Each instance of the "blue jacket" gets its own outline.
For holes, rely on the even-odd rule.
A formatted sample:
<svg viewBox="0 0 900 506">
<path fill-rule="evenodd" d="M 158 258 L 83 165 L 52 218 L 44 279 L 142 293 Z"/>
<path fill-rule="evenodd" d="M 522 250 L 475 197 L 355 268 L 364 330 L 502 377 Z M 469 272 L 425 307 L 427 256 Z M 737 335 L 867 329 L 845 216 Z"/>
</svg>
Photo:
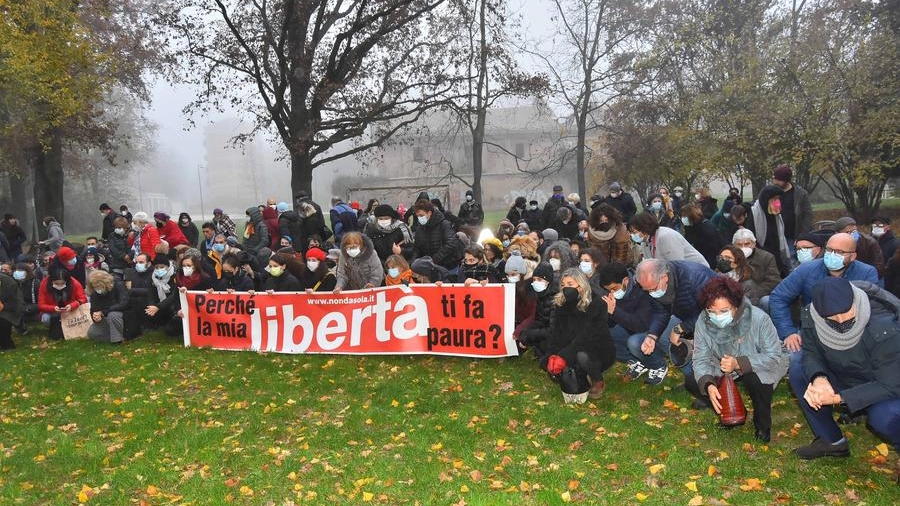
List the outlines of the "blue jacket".
<svg viewBox="0 0 900 506">
<path fill-rule="evenodd" d="M 668 304 L 658 300 L 664 311 L 654 315 L 649 327 L 649 333 L 660 337 L 668 325 L 671 315 L 681 320 L 682 327 L 686 333 L 692 333 L 698 317 L 704 308 L 699 307 L 698 295 L 702 287 L 711 279 L 717 276 L 715 272 L 703 265 L 696 262 L 684 260 L 669 261 L 669 285 L 674 284 L 675 292 L 674 300 Z"/>
<path fill-rule="evenodd" d="M 770 308 L 770 314 L 779 336 L 782 341 L 792 334 L 800 332 L 791 318 L 790 307 L 800 296 L 803 307 L 811 303 L 813 288 L 818 282 L 830 274 L 824 264 L 824 260 L 817 259 L 802 264 L 792 271 L 771 293 L 769 302 Z M 878 275 L 875 268 L 867 264 L 857 261 L 852 261 L 843 273 L 844 278 L 850 281 L 868 281 L 874 284 L 878 284 Z"/>
<path fill-rule="evenodd" d="M 648 332 L 650 323 L 656 319 L 665 317 L 665 311 L 662 306 L 645 291 L 640 286 L 635 279 L 631 276 L 622 299 L 616 300 L 615 309 L 610 318 L 615 324 L 622 327 L 632 334 Z"/>
</svg>

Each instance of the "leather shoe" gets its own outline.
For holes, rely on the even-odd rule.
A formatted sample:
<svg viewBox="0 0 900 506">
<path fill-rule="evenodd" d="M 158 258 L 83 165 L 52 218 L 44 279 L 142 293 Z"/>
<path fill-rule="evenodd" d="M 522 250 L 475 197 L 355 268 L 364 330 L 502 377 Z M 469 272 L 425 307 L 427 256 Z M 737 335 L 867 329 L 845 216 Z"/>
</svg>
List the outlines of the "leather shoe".
<svg viewBox="0 0 900 506">
<path fill-rule="evenodd" d="M 818 437 L 809 444 L 809 445 L 795 449 L 795 453 L 800 459 L 809 460 L 828 456 L 835 457 L 848 457 L 850 454 L 849 443 L 845 440 L 838 444 L 832 444 Z"/>
<path fill-rule="evenodd" d="M 605 389 L 605 384 L 603 380 L 597 380 L 599 381 L 594 381 L 588 393 L 588 398 L 593 399 L 597 399 L 601 397 Z"/>
</svg>

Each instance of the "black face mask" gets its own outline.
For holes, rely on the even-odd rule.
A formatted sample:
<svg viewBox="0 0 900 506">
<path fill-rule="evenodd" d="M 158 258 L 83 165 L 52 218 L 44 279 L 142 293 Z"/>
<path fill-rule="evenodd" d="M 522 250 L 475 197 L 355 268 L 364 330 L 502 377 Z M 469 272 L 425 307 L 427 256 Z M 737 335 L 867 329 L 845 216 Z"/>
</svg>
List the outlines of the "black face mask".
<svg viewBox="0 0 900 506">
<path fill-rule="evenodd" d="M 606 223 L 602 223 L 598 225 L 598 230 L 603 232 L 607 232 L 611 227 L 611 223 L 607 222 Z"/>
<path fill-rule="evenodd" d="M 577 302 L 579 298 L 579 294 L 577 289 L 573 287 L 563 287 L 562 292 L 564 297 L 567 305 L 569 304 L 573 304 Z"/>
<path fill-rule="evenodd" d="M 725 258 L 719 257 L 717 261 L 716 267 L 719 272 L 723 273 L 727 273 L 733 270 L 731 265 L 731 261 Z"/>
<path fill-rule="evenodd" d="M 856 319 L 857 318 L 853 317 L 841 323 L 835 321 L 827 318 L 825 320 L 829 327 L 841 334 L 847 333 L 855 324 Z"/>
</svg>

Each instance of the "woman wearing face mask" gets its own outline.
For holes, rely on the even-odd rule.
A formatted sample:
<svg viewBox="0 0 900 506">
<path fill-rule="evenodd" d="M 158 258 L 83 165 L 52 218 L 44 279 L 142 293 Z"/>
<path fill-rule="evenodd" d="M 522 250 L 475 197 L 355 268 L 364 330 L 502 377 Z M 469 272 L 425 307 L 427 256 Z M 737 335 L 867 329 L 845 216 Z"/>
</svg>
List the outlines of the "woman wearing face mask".
<svg viewBox="0 0 900 506">
<path fill-rule="evenodd" d="M 215 290 L 220 291 L 225 291 L 229 293 L 236 292 L 248 292 L 254 290 L 254 280 L 247 275 L 242 268 L 240 259 L 237 255 L 227 254 L 222 258 L 222 277 L 215 282 Z"/>
<path fill-rule="evenodd" d="M 146 309 L 150 304 L 149 298 L 151 290 L 155 290 L 153 283 L 153 267 L 151 259 L 148 255 L 141 253 L 135 257 L 133 267 L 126 269 L 123 276 L 124 284 L 129 296 L 129 309 L 125 312 L 126 326 L 125 340 L 129 340 L 138 336 L 142 333 L 142 329 L 150 324 L 150 318 L 146 313 Z"/>
<path fill-rule="evenodd" d="M 608 263 L 604 256 L 596 249 L 590 248 L 582 251 L 578 256 L 579 262 L 578 267 L 588 278 L 593 289 L 601 294 L 604 290 L 599 282 L 598 271 Z"/>
<path fill-rule="evenodd" d="M 602 298 L 594 296 L 586 276 L 577 268 L 571 268 L 562 272 L 560 283 L 560 292 L 554 297 L 555 311 L 549 338 L 544 349 L 545 355 L 539 359 L 540 366 L 548 371 L 552 376 L 557 377 L 569 367 L 573 368 L 577 374 L 586 374 L 591 383 L 588 398 L 599 398 L 604 390 L 603 372 L 614 364 L 616 352 L 610 336 L 607 320 L 607 307 Z"/>
<path fill-rule="evenodd" d="M 384 279 L 384 271 L 381 263 L 375 251 L 371 240 L 365 235 L 358 232 L 348 232 L 341 240 L 341 252 L 336 270 L 337 282 L 334 292 L 338 293 L 342 290 L 356 290 L 381 286 Z"/>
<path fill-rule="evenodd" d="M 654 193 L 649 196 L 646 212 L 653 216 L 659 226 L 675 229 L 676 228 L 676 224 L 674 215 L 670 215 L 666 208 L 665 209 L 664 197 L 658 193 Z"/>
<path fill-rule="evenodd" d="M 86 303 L 87 299 L 82 284 L 72 276 L 69 270 L 58 265 L 51 265 L 48 276 L 41 283 L 38 295 L 38 309 L 41 314 L 41 321 L 49 326 L 49 339 L 54 340 L 63 340 L 63 335 L 60 316 L 75 309 L 80 305 Z"/>
<path fill-rule="evenodd" d="M 668 227 L 660 226 L 655 217 L 649 213 L 642 213 L 635 216 L 630 225 L 632 241 L 640 246 L 643 259 L 657 259 L 669 261 L 676 260 L 686 260 L 698 263 L 710 267 L 705 258 L 678 232 Z"/>
<path fill-rule="evenodd" d="M 118 278 L 123 279 L 125 271 L 132 266 L 132 259 L 134 256 L 128 242 L 133 239 L 134 232 L 127 220 L 123 217 L 119 216 L 113 220 L 113 232 L 106 238 L 109 251 L 109 255 L 107 260 L 111 273 Z"/>
<path fill-rule="evenodd" d="M 318 248 L 311 248 L 306 252 L 305 261 L 306 268 L 300 279 L 302 285 L 305 285 L 307 293 L 320 292 L 332 292 L 336 284 L 336 277 L 333 270 L 328 267 L 326 251 Z"/>
<path fill-rule="evenodd" d="M 726 242 L 709 220 L 705 218 L 700 206 L 695 203 L 691 203 L 682 207 L 681 221 L 682 221 L 685 239 L 704 257 L 710 266 L 715 266 L 717 254 Z"/>
<path fill-rule="evenodd" d="M 413 274 L 410 266 L 402 255 L 391 255 L 385 262 L 385 267 L 386 271 L 385 282 L 385 286 L 408 285 L 413 282 Z"/>
<path fill-rule="evenodd" d="M 517 341 L 521 349 L 533 348 L 537 357 L 545 355 L 546 342 L 550 335 L 550 330 L 553 312 L 555 307 L 554 297 L 558 292 L 558 284 L 553 283 L 553 270 L 549 263 L 541 262 L 535 267 L 527 293 L 529 297 L 535 300 L 535 306 L 532 316 L 523 320 L 514 331 L 513 336 Z"/>
<path fill-rule="evenodd" d="M 412 255 L 413 245 L 413 238 L 408 226 L 402 221 L 394 209 L 388 205 L 379 205 L 373 209 L 373 217 L 367 223 L 364 230 L 365 235 L 370 238 L 380 262 L 384 262 L 390 255 L 401 254 L 408 258 Z"/>
<path fill-rule="evenodd" d="M 459 279 L 462 279 L 467 286 L 477 283 L 483 284 L 492 283 L 497 283 L 499 280 L 499 275 L 490 264 L 487 264 L 485 259 L 484 250 L 480 245 L 473 243 L 465 248 L 462 263 L 460 267 L 460 272 Z"/>
<path fill-rule="evenodd" d="M 425 256 L 429 256 L 435 264 L 442 266 L 452 273 L 456 271 L 462 258 L 462 252 L 452 224 L 444 218 L 443 214 L 438 211 L 430 201 L 419 201 L 413 208 L 415 219 L 419 226 L 415 228 L 413 254 L 417 258 Z"/>
<path fill-rule="evenodd" d="M 85 268 L 86 276 L 89 277 L 90 273 L 99 270 L 109 272 L 109 267 L 105 260 L 104 256 L 100 254 L 96 247 L 90 247 L 85 250 L 83 261 Z"/>
<path fill-rule="evenodd" d="M 526 198 L 522 196 L 517 197 L 507 213 L 506 218 L 511 224 L 517 224 L 521 221 L 525 220 L 526 206 Z"/>
<path fill-rule="evenodd" d="M 128 292 L 123 283 L 107 272 L 98 270 L 91 273 L 88 279 L 87 290 L 90 299 L 92 324 L 88 330 L 87 336 L 93 340 L 115 344 L 123 342 L 125 333 L 125 312 L 129 306 L 129 299 Z"/>
<path fill-rule="evenodd" d="M 730 374 L 747 391 L 753 406 L 753 419 L 756 439 L 769 443 L 771 430 L 771 404 L 774 390 L 781 377 L 787 373 L 789 359 L 784 352 L 773 323 L 765 312 L 753 306 L 744 296 L 741 286 L 733 278 L 717 277 L 709 281 L 700 292 L 699 302 L 704 309 L 697 321 L 694 333 L 693 372 L 701 393 L 708 399 L 717 414 L 721 411 L 721 394 L 717 387 L 717 380 L 724 374 Z"/>
<path fill-rule="evenodd" d="M 134 256 L 142 252 L 153 257 L 156 253 L 156 248 L 161 242 L 160 236 L 155 223 L 150 223 L 147 212 L 137 212 L 133 214 L 132 227 L 135 233 L 129 236 L 130 245 Z"/>
<path fill-rule="evenodd" d="M 280 292 L 296 292 L 303 291 L 303 286 L 299 280 L 288 269 L 288 259 L 283 255 L 279 254 L 275 254 L 270 257 L 268 264 L 265 268 L 266 273 L 268 274 L 262 282 L 262 289 L 269 293 Z"/>
<path fill-rule="evenodd" d="M 550 264 L 554 271 L 554 282 L 559 283 L 559 274 L 570 268 L 578 268 L 579 263 L 578 259 L 566 241 L 557 241 L 547 247 L 544 252 L 542 260 Z"/>
<path fill-rule="evenodd" d="M 635 266 L 634 249 L 627 228 L 622 221 L 621 213 L 617 209 L 606 203 L 602 203 L 594 207 L 590 214 L 588 222 L 589 226 L 587 240 L 590 247 L 598 249 L 607 262 L 615 262 L 630 266 Z"/>
<path fill-rule="evenodd" d="M 523 214 L 523 218 L 528 225 L 529 229 L 533 231 L 542 229 L 542 212 L 536 200 L 529 201 L 526 209 Z"/>
<path fill-rule="evenodd" d="M 75 250 L 68 246 L 62 246 L 57 251 L 56 255 L 50 264 L 51 268 L 55 266 L 66 270 L 76 279 L 84 286 L 86 282 L 86 276 L 85 265 L 83 259 L 79 258 Z"/>
<path fill-rule="evenodd" d="M 178 223 L 178 227 L 187 240 L 187 244 L 191 247 L 198 247 L 200 234 L 190 215 L 186 212 L 182 212 L 179 216 Z"/>
<path fill-rule="evenodd" d="M 162 326 L 168 331 L 180 330 L 180 319 L 176 317 L 177 310 L 175 304 L 177 297 L 176 269 L 167 255 L 160 255 L 154 257 L 152 263 L 152 275 L 151 279 L 152 287 L 148 290 L 147 299 L 147 306 L 144 310 L 148 327 L 155 328 Z"/>
</svg>

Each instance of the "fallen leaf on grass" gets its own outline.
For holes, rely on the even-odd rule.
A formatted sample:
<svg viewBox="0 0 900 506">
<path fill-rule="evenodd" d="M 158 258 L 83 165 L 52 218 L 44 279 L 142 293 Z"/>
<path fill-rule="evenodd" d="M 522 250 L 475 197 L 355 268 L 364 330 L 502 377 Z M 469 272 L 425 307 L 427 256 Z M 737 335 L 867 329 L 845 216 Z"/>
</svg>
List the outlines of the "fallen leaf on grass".
<svg viewBox="0 0 900 506">
<path fill-rule="evenodd" d="M 566 491 L 560 494 L 561 498 L 564 503 L 567 503 L 571 501 L 571 495 L 569 491 Z"/>
<path fill-rule="evenodd" d="M 685 482 L 685 487 L 689 490 L 693 492 L 697 492 L 698 490 L 697 485 L 695 481 L 690 481 L 686 483 Z"/>
<path fill-rule="evenodd" d="M 665 464 L 657 464 L 653 465 L 648 468 L 651 474 L 656 474 L 660 471 L 665 468 Z"/>
<path fill-rule="evenodd" d="M 703 503 L 703 497 L 699 495 L 696 496 L 695 496 L 688 502 L 688 506 L 701 506 Z"/>
<path fill-rule="evenodd" d="M 749 491 L 762 490 L 762 486 L 760 480 L 756 478 L 747 478 L 744 484 L 740 485 L 740 489 L 744 491 Z"/>
<path fill-rule="evenodd" d="M 875 448 L 882 456 L 887 457 L 889 452 L 888 446 L 884 443 L 875 446 Z"/>
<path fill-rule="evenodd" d="M 644 501 L 649 497 L 649 495 L 639 492 L 635 494 L 635 498 L 639 501 L 643 502 Z"/>
</svg>

